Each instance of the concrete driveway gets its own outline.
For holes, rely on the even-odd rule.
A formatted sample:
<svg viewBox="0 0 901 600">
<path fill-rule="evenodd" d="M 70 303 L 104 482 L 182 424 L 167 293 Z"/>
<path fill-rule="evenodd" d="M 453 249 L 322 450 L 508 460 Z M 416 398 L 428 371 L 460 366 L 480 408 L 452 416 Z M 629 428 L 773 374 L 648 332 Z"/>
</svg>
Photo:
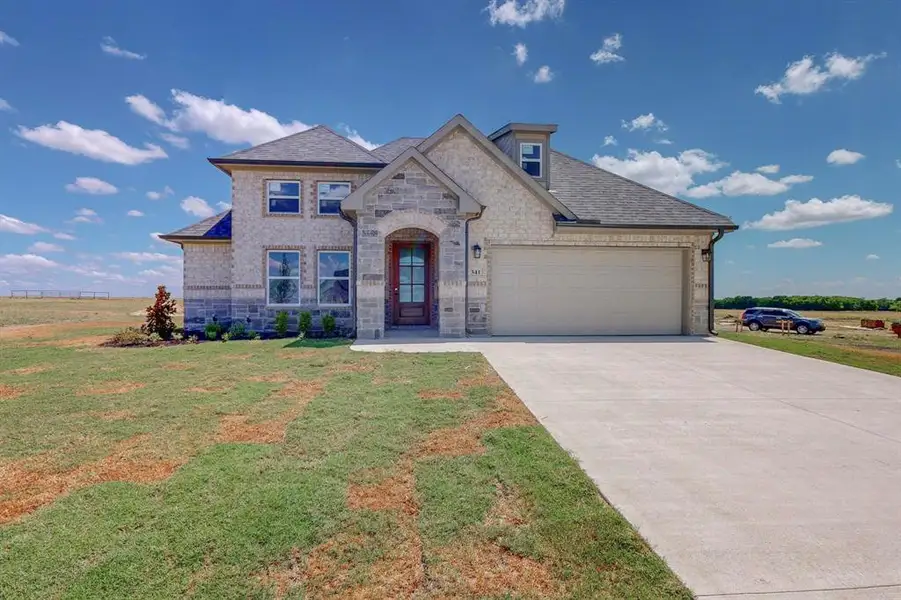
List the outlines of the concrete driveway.
<svg viewBox="0 0 901 600">
<path fill-rule="evenodd" d="M 901 598 L 901 379 L 728 341 L 690 338 L 622 338 L 562 340 L 496 339 L 442 344 L 414 344 L 393 348 L 407 350 L 475 350 L 481 352 L 563 447 L 573 452 L 605 497 L 632 523 L 699 597 L 784 600 Z"/>
</svg>

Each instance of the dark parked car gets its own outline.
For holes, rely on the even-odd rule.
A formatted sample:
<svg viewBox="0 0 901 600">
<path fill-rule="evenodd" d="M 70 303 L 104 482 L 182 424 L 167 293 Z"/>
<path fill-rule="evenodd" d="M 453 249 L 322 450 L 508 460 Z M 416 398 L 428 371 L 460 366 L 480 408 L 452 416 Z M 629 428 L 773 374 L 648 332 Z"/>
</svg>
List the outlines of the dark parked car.
<svg viewBox="0 0 901 600">
<path fill-rule="evenodd" d="M 826 330 L 825 325 L 821 319 L 807 318 L 792 310 L 779 308 L 755 307 L 744 311 L 740 317 L 742 324 L 752 331 L 766 331 L 771 328 L 780 328 L 780 321 L 790 321 L 790 329 L 800 334 L 813 334 Z"/>
</svg>

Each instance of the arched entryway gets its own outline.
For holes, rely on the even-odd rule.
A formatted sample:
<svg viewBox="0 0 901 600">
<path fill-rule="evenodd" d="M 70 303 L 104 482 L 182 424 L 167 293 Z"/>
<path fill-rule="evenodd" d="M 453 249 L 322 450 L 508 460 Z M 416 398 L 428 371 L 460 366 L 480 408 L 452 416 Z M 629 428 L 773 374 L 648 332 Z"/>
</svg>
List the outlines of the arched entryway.
<svg viewBox="0 0 901 600">
<path fill-rule="evenodd" d="M 385 330 L 410 328 L 439 329 L 440 310 L 439 305 L 439 237 L 421 228 L 410 227 L 397 230 L 385 237 Z"/>
</svg>

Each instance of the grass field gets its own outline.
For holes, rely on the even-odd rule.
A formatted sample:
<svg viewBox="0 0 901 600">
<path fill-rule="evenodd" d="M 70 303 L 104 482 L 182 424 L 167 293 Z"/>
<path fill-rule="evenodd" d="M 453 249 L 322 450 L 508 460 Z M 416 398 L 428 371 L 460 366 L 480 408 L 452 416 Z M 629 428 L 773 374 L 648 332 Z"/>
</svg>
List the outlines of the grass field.
<svg viewBox="0 0 901 600">
<path fill-rule="evenodd" d="M 827 331 L 811 336 L 801 336 L 794 334 L 783 334 L 777 331 L 761 332 L 751 332 L 746 329 L 737 334 L 728 323 L 740 315 L 741 310 L 716 310 L 718 328 L 722 337 L 774 349 L 894 375 L 901 376 L 901 339 L 887 330 L 863 330 L 858 327 L 862 318 L 885 320 L 889 327 L 892 321 L 901 321 L 901 312 L 848 312 L 800 311 L 803 315 L 824 319 Z"/>
<path fill-rule="evenodd" d="M 277 340 L 123 349 L 97 347 L 97 341 L 129 320 L 148 300 L 62 302 L 56 310 L 43 299 L 33 312 L 19 303 L 11 320 L 19 324 L 54 321 L 53 310 L 63 311 L 70 324 L 3 328 L 0 338 L 0 597 L 22 598 L 690 598 L 690 594 L 622 517 L 601 499 L 591 481 L 545 431 L 478 354 L 373 354 L 352 352 L 346 345 Z M 97 322 L 83 315 L 102 310 Z"/>
</svg>

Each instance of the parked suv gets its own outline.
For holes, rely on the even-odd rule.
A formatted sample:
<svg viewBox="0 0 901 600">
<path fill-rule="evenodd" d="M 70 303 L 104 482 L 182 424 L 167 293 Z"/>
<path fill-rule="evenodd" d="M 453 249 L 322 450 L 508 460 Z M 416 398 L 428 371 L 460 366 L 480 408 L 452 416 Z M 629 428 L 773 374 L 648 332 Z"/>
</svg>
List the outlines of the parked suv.
<svg viewBox="0 0 901 600">
<path fill-rule="evenodd" d="M 771 328 L 780 328 L 780 321 L 790 320 L 790 329 L 800 334 L 814 334 L 825 330 L 825 326 L 822 320 L 804 317 L 798 313 L 789 309 L 760 307 L 754 307 L 744 311 L 740 317 L 742 324 L 752 331 L 766 331 Z"/>
</svg>

